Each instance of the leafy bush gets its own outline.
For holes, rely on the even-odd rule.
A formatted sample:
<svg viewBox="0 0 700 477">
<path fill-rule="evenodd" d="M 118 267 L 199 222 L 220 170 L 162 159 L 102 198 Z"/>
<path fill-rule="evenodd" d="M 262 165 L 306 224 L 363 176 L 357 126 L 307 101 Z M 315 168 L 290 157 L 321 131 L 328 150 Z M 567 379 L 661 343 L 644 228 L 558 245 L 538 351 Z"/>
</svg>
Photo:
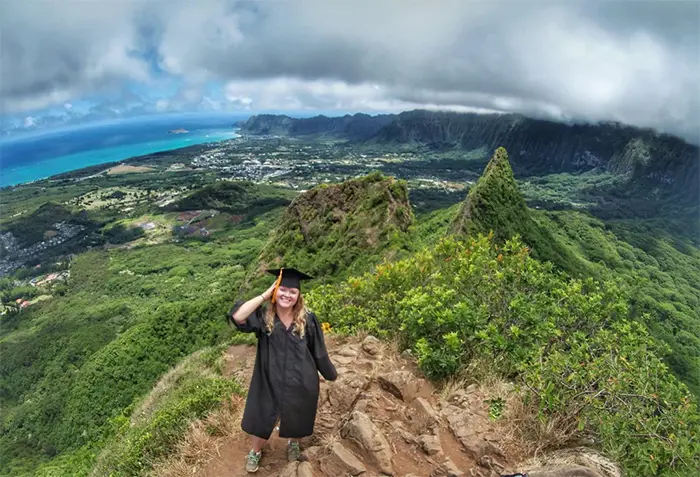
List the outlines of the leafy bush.
<svg viewBox="0 0 700 477">
<path fill-rule="evenodd" d="M 597 436 L 603 450 L 621 462 L 631 475 L 670 475 L 696 468 L 700 451 L 697 433 L 700 417 L 686 386 L 678 382 L 656 355 L 660 351 L 641 324 L 628 322 L 629 306 L 614 283 L 569 278 L 554 271 L 551 265 L 533 259 L 517 237 L 501 245 L 481 235 L 463 242 L 448 237 L 431 250 L 424 250 L 411 258 L 378 266 L 375 272 L 336 285 L 317 287 L 307 295 L 311 307 L 335 328 L 346 332 L 365 330 L 381 336 L 395 336 L 416 353 L 422 370 L 432 379 L 444 379 L 477 360 L 489 362 L 492 371 L 528 385 L 527 394 L 538 403 L 543 418 L 562 411 L 575 423 L 571 438 L 581 434 Z"/>
</svg>

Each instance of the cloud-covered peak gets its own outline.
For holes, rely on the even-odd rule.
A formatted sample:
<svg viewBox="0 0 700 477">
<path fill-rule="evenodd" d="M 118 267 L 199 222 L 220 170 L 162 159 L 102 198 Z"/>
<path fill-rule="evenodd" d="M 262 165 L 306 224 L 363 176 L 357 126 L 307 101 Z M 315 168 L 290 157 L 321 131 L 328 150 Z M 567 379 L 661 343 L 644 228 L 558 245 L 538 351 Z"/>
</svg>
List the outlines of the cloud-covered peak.
<svg viewBox="0 0 700 477">
<path fill-rule="evenodd" d="M 143 111 L 196 110 L 322 110 L 393 111 L 417 107 L 514 112 L 542 117 L 595 121 L 612 120 L 679 134 L 697 142 L 700 110 L 700 3 L 692 2 L 643 1 L 489 2 L 386 0 L 331 2 L 321 0 L 157 2 L 125 0 L 118 2 L 32 2 L 8 1 L 0 3 L 0 29 L 2 33 L 0 97 L 5 113 L 28 116 L 35 111 L 117 91 L 137 83 L 145 89 Z M 173 79 L 180 82 L 176 92 L 158 95 L 159 85 Z"/>
</svg>

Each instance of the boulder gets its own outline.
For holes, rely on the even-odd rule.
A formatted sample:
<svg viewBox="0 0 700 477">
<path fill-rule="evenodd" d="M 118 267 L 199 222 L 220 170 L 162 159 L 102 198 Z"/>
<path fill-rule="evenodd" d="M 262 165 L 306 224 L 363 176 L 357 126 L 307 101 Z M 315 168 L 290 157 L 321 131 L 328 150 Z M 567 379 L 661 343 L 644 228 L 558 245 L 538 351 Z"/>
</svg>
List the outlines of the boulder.
<svg viewBox="0 0 700 477">
<path fill-rule="evenodd" d="M 310 463 L 308 462 L 300 462 L 297 468 L 297 477 L 313 477 L 313 469 Z"/>
<path fill-rule="evenodd" d="M 356 476 L 366 471 L 366 467 L 353 453 L 343 446 L 340 442 L 336 442 L 331 446 L 329 454 L 321 459 L 320 465 L 322 472 L 328 475 L 343 476 L 347 475 Z"/>
<path fill-rule="evenodd" d="M 291 462 L 287 465 L 279 472 L 278 477 L 297 477 L 297 472 L 299 464 L 299 463 L 300 462 L 296 461 L 295 462 Z"/>
<path fill-rule="evenodd" d="M 314 459 L 319 455 L 322 450 L 323 449 L 319 446 L 313 446 L 303 450 L 300 457 L 300 461 L 309 461 Z"/>
<path fill-rule="evenodd" d="M 443 450 L 441 446 L 440 441 L 438 437 L 433 435 L 429 435 L 425 434 L 427 435 L 422 435 L 418 438 L 418 442 L 425 453 L 430 456 L 443 456 Z"/>
<path fill-rule="evenodd" d="M 328 402 L 335 412 L 348 412 L 363 389 L 351 386 L 353 383 L 346 381 L 338 381 L 329 386 L 328 392 Z"/>
<path fill-rule="evenodd" d="M 381 354 L 381 343 L 376 337 L 369 335 L 363 340 L 362 345 L 362 350 L 369 354 L 373 356 L 377 356 Z"/>
<path fill-rule="evenodd" d="M 354 346 L 345 346 L 341 348 L 333 355 L 347 357 L 356 358 L 358 354 L 358 349 Z"/>
<path fill-rule="evenodd" d="M 405 402 L 410 402 L 417 397 L 428 397 L 431 393 L 430 384 L 425 380 L 417 377 L 408 371 L 394 371 L 378 376 L 379 385 L 385 390 Z"/>
<path fill-rule="evenodd" d="M 425 423 L 430 426 L 438 421 L 438 415 L 427 400 L 421 397 L 417 397 L 412 403 L 412 407 L 414 408 L 416 412 L 415 417 L 419 420 Z"/>
<path fill-rule="evenodd" d="M 462 477 L 465 475 L 456 465 L 452 460 L 448 458 L 441 464 L 435 468 L 431 474 L 431 477 Z"/>
<path fill-rule="evenodd" d="M 463 446 L 467 455 L 473 459 L 478 461 L 480 459 L 485 456 L 497 455 L 501 457 L 505 457 L 503 451 L 493 443 L 475 435 L 470 436 L 459 439 Z"/>
<path fill-rule="evenodd" d="M 356 410 L 352 412 L 350 419 L 341 430 L 341 437 L 355 443 L 366 452 L 367 461 L 375 466 L 381 472 L 388 475 L 393 475 L 392 450 L 386 438 L 379 428 L 374 424 L 368 415 Z"/>
</svg>

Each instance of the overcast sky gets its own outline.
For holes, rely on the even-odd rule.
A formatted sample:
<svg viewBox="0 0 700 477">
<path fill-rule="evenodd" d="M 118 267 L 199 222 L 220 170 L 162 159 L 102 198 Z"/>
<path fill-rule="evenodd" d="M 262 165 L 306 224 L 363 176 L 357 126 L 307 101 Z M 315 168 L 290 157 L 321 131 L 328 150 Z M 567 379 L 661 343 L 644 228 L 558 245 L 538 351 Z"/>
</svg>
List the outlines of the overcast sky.
<svg viewBox="0 0 700 477">
<path fill-rule="evenodd" d="M 49 126 L 63 123 L 171 111 L 307 111 L 370 112 L 399 111 L 421 107 L 473 111 L 517 112 L 539 117 L 596 121 L 611 120 L 678 134 L 697 143 L 700 118 L 700 1 L 561 0 L 556 2 L 517 0 L 506 1 L 430 0 L 281 0 L 252 1 L 212 0 L 183 1 L 111 0 L 1 0 L 0 7 L 0 103 L 3 129 Z"/>
</svg>

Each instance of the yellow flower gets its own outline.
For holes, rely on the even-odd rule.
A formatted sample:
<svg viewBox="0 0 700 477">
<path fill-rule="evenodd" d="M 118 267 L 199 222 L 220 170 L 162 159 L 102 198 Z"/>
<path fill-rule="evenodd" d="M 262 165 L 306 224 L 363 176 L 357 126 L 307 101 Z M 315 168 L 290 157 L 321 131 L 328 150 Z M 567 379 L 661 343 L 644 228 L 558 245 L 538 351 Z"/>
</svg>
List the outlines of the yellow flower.
<svg viewBox="0 0 700 477">
<path fill-rule="evenodd" d="M 322 330 L 324 333 L 328 333 L 331 331 L 331 327 L 330 323 L 326 322 L 324 322 L 321 324 Z"/>
</svg>

